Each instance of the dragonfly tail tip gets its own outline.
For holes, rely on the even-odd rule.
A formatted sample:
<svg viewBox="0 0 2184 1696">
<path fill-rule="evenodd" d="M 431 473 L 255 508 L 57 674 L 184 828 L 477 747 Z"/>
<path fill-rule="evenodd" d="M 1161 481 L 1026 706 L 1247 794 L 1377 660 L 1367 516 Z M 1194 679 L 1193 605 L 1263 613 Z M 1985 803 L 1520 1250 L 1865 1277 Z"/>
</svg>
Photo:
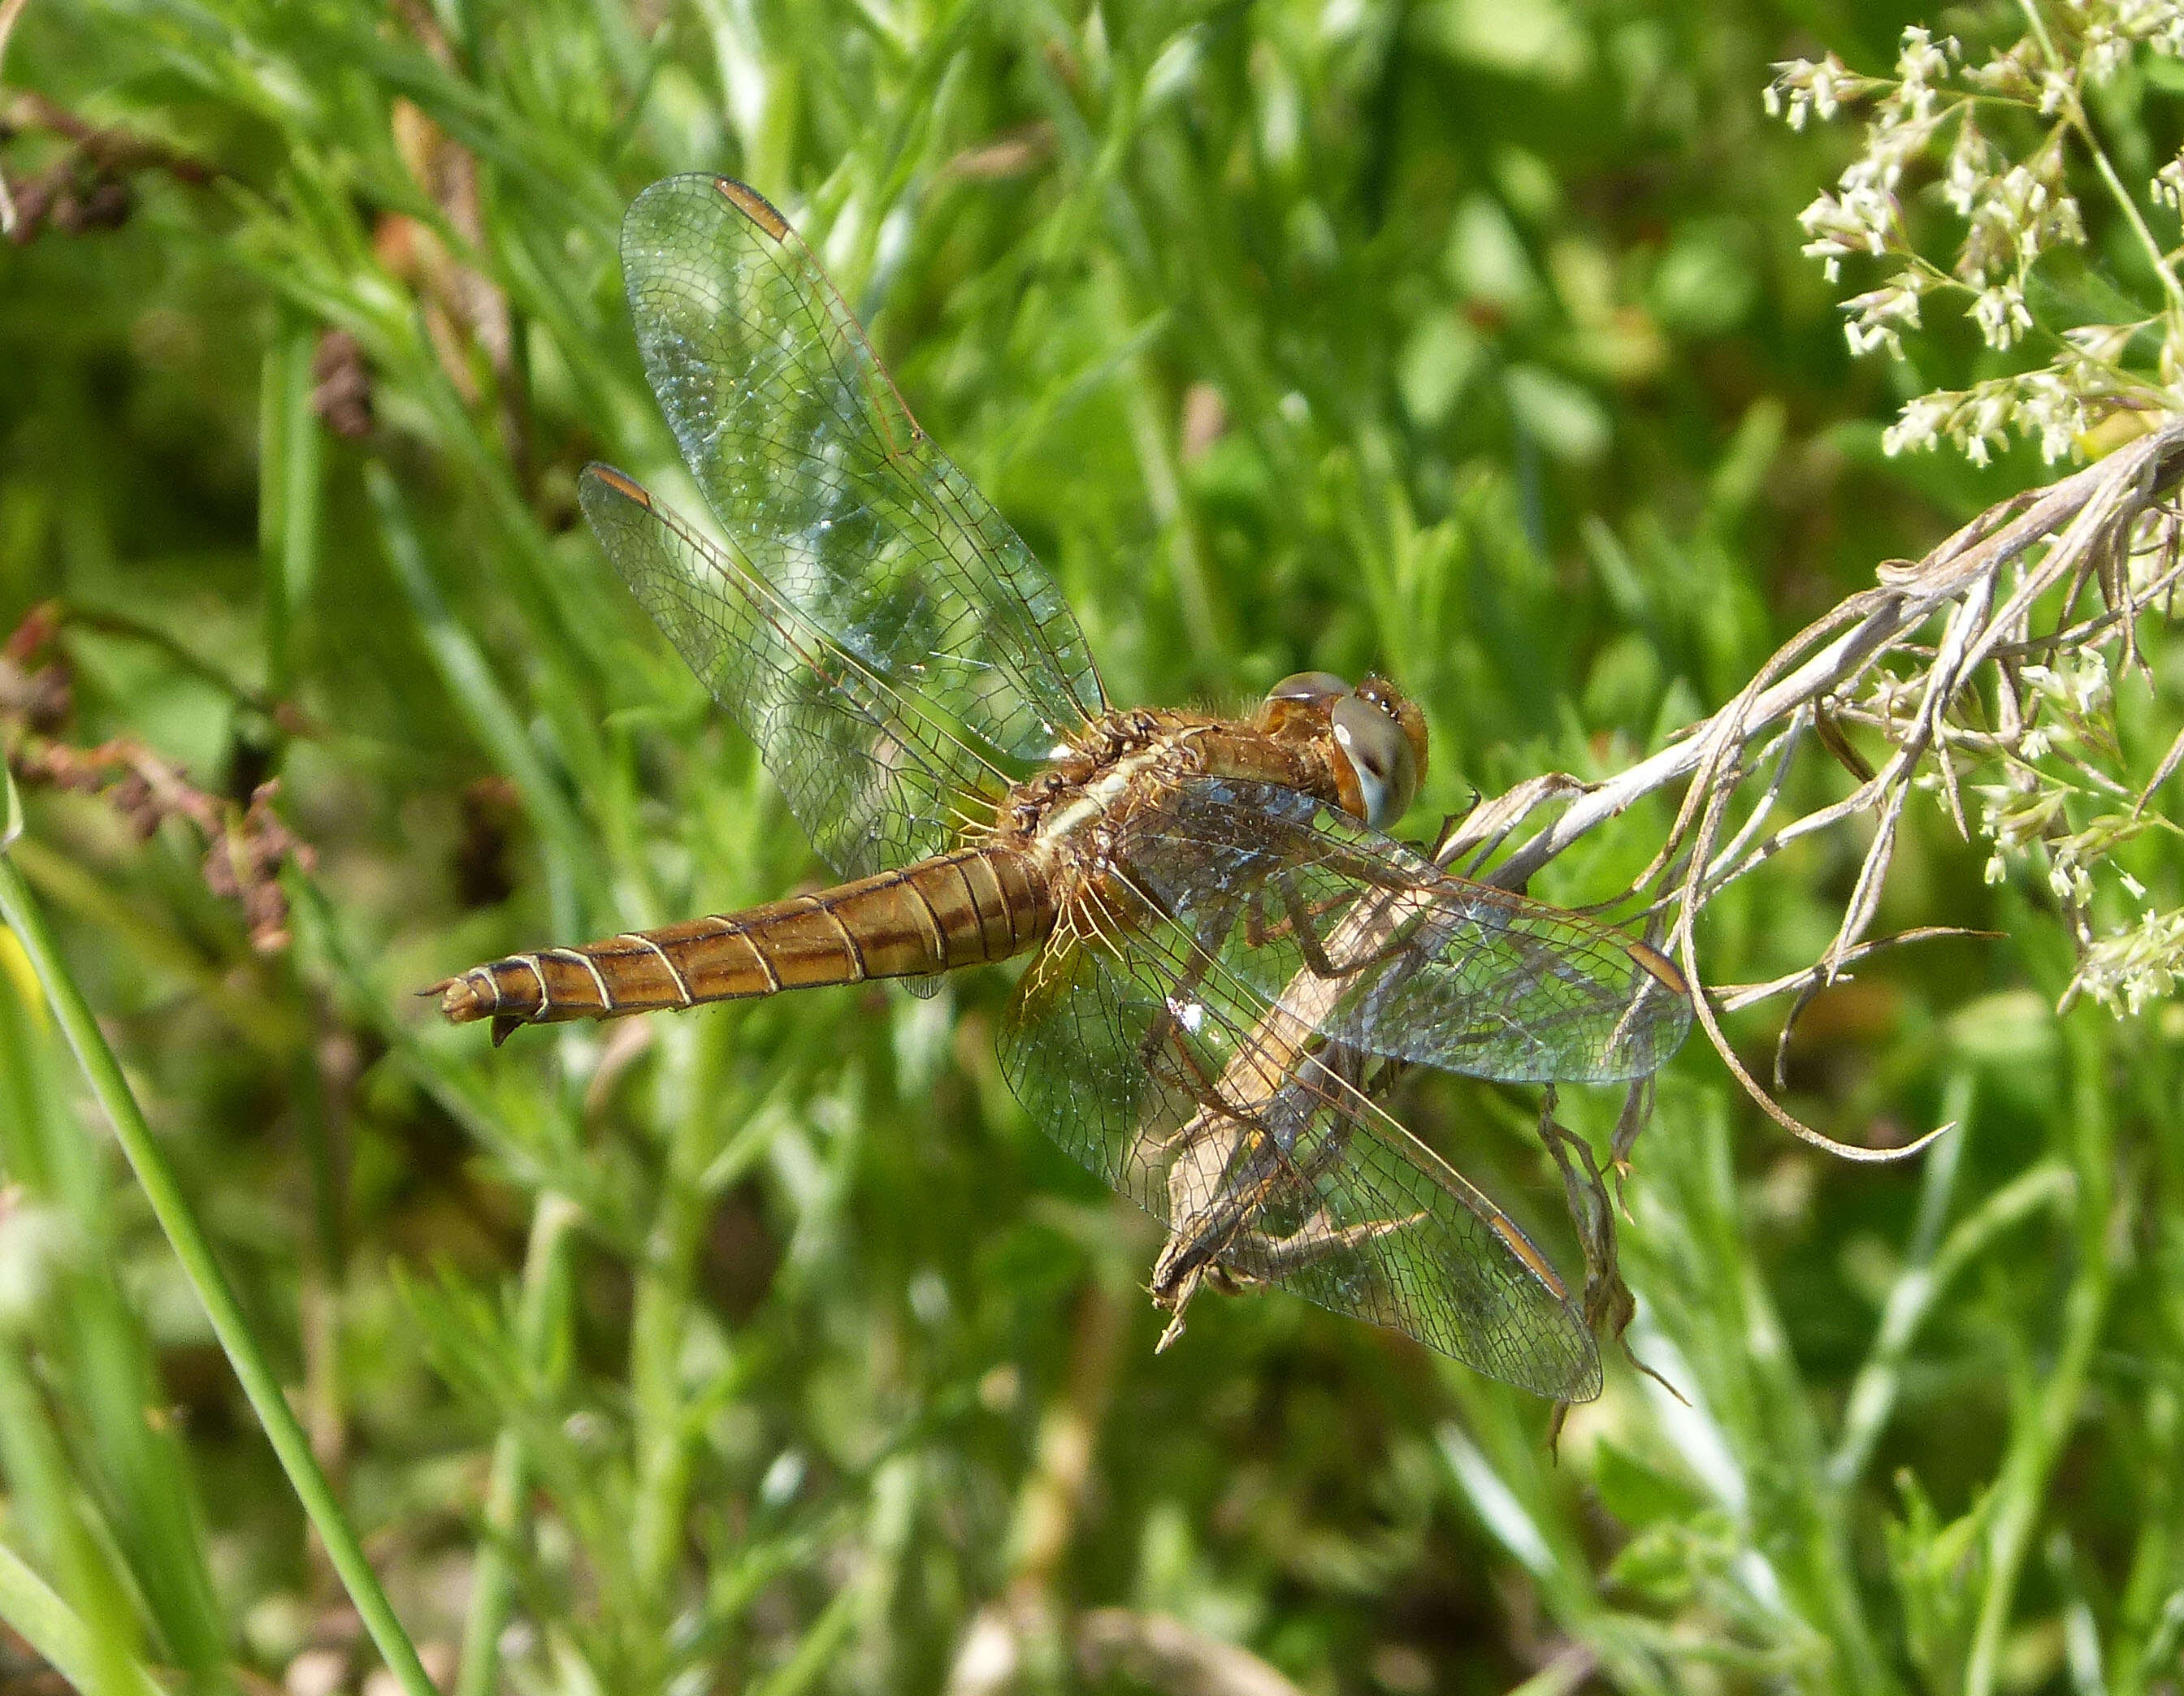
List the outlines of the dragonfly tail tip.
<svg viewBox="0 0 2184 1696">
<path fill-rule="evenodd" d="M 421 994 L 438 994 L 442 1014 L 453 1023 L 470 1022 L 487 1016 L 495 1010 L 495 998 L 481 987 L 474 973 L 442 981 Z"/>
</svg>

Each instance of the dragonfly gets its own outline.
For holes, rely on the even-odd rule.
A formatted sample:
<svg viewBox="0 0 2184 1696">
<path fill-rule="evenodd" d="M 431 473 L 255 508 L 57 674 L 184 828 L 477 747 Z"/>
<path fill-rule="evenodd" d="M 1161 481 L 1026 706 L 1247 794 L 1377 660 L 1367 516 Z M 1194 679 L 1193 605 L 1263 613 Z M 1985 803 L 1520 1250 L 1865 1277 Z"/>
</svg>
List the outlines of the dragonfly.
<svg viewBox="0 0 2184 1696">
<path fill-rule="evenodd" d="M 495 1043 L 525 1025 L 617 1016 L 885 978 L 929 993 L 943 973 L 1028 955 L 998 1032 L 1000 1068 L 1029 1116 L 1078 1160 L 1160 1218 L 1167 1232 L 1150 1283 L 1173 1342 L 1195 1291 L 1269 1284 L 1398 1332 L 1497 1378 L 1559 1401 L 1591 1399 L 1602 1382 L 1591 1332 L 1552 1264 L 1480 1188 L 1402 1128 L 1380 1103 L 1384 1078 L 1409 1064 L 1506 1082 L 1613 1082 L 1650 1076 L 1680 1044 L 1691 1016 L 1686 981 L 1663 954 L 1602 922 L 1455 875 L 1391 835 L 1427 770 L 1423 713 L 1388 680 L 1299 673 L 1244 715 L 1113 705 L 1058 586 L 998 512 L 923 432 L 809 247 L 759 192 L 728 178 L 688 174 L 655 183 L 632 203 L 621 236 L 627 292 L 646 373 L 713 523 L 700 527 L 604 464 L 582 473 L 581 507 L 621 578 L 760 753 L 789 809 L 840 881 L 816 892 L 577 946 L 542 948 L 478 966 L 435 987 L 448 1019 L 490 1021 Z"/>
</svg>

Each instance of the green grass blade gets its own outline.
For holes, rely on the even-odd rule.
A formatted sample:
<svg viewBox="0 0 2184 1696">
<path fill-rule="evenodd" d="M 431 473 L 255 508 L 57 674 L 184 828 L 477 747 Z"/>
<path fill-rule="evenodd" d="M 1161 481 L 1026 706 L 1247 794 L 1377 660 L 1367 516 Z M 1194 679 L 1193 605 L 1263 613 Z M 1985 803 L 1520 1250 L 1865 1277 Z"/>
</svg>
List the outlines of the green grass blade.
<svg viewBox="0 0 2184 1696">
<path fill-rule="evenodd" d="M 140 1662 L 103 1648 L 97 1635 L 36 1573 L 5 1544 L 0 1544 L 0 1617 L 78 1690 L 108 1692 L 112 1696 L 166 1696 Z"/>
<path fill-rule="evenodd" d="M 407 1696 L 433 1696 L 433 1688 L 382 1588 L 230 1287 L 93 1015 L 46 931 L 43 918 L 11 856 L 0 852 L 0 912 L 31 961 L 58 1023 L 119 1140 L 150 1206 L 203 1308 L 269 1440 L 374 1643 Z"/>
</svg>

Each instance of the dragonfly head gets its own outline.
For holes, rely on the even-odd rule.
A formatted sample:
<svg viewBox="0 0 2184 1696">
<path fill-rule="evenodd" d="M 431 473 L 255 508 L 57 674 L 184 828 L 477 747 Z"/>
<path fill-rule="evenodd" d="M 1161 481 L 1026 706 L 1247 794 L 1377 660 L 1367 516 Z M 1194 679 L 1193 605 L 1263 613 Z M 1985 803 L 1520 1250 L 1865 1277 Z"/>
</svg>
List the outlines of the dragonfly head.
<svg viewBox="0 0 2184 1696">
<path fill-rule="evenodd" d="M 1371 675 L 1354 689 L 1343 679 L 1328 672 L 1305 672 L 1284 679 L 1270 692 L 1259 714 L 1262 726 L 1272 732 L 1328 737 L 1340 800 L 1346 810 L 1377 829 L 1391 826 L 1410 806 L 1426 768 L 1427 742 L 1425 723 L 1418 707 L 1385 680 Z"/>
</svg>

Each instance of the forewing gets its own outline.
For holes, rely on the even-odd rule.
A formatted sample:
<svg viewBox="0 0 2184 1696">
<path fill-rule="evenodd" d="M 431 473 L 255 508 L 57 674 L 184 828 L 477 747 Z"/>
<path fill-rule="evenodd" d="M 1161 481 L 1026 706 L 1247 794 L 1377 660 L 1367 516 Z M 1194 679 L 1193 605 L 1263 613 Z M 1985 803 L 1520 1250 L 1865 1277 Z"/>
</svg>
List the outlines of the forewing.
<svg viewBox="0 0 2184 1696">
<path fill-rule="evenodd" d="M 1390 1326 L 1496 1377 L 1557 1400 L 1588 1400 L 1600 1387 L 1598 1361 L 1586 1326 L 1546 1259 L 1483 1194 L 1409 1136 L 1356 1087 L 1341 1056 L 1207 958 L 1198 939 L 1148 909 L 1106 915 L 1094 935 L 1059 941 L 1027 970 L 998 1041 L 1004 1072 L 1030 1114 L 1073 1156 L 1167 1222 L 1171 1249 L 1279 1285 L 1333 1310 Z"/>
<path fill-rule="evenodd" d="M 1201 777 L 1131 816 L 1115 847 L 1115 858 L 1143 894 L 1195 932 L 1217 919 L 1220 931 L 1206 941 L 1239 977 L 1328 1037 L 1349 1047 L 1497 1082 L 1623 1082 L 1652 1074 L 1681 1043 L 1691 1018 L 1689 994 L 1674 965 L 1656 951 L 1596 920 L 1446 873 L 1413 850 L 1299 792 L 1268 784 Z"/>
<path fill-rule="evenodd" d="M 821 856 L 847 876 L 861 876 L 942 851 L 965 823 L 972 795 L 994 782 L 975 753 L 836 645 L 772 587 L 619 473 L 593 465 L 580 480 L 581 503 L 611 562 L 651 616 L 765 755 L 767 765 Z"/>
<path fill-rule="evenodd" d="M 628 297 L 648 375 L 692 473 L 740 560 L 925 717 L 946 725 L 1017 775 L 1046 759 L 1106 704 L 1084 637 L 1051 578 L 997 513 L 921 431 L 807 246 L 760 195 L 727 179 L 687 175 L 653 184 L 634 201 L 623 223 L 622 254 Z M 700 664 L 700 672 L 724 698 L 726 680 Z M 777 775 L 791 753 L 766 747 Z"/>
</svg>

